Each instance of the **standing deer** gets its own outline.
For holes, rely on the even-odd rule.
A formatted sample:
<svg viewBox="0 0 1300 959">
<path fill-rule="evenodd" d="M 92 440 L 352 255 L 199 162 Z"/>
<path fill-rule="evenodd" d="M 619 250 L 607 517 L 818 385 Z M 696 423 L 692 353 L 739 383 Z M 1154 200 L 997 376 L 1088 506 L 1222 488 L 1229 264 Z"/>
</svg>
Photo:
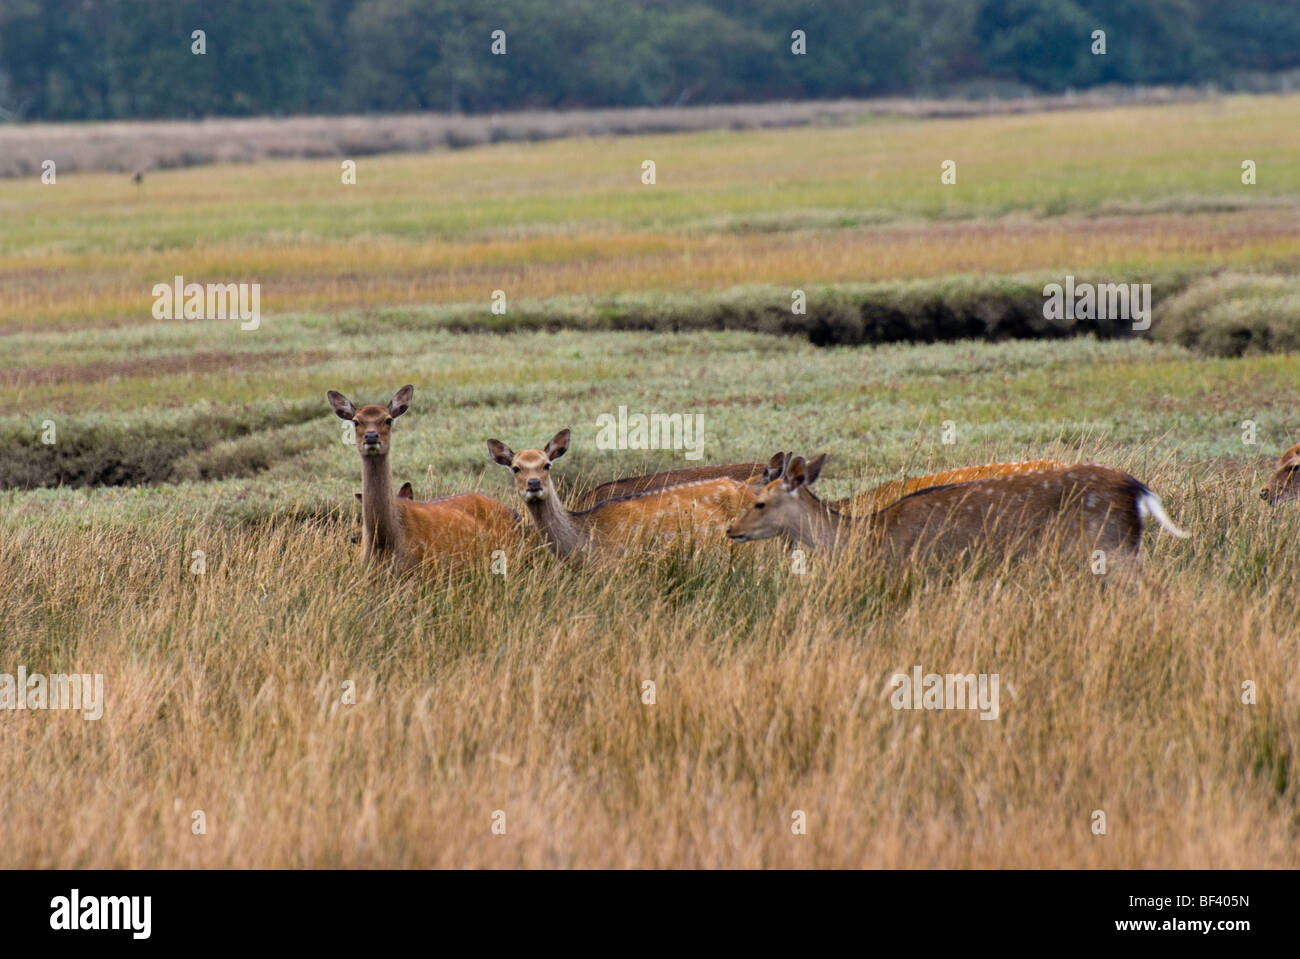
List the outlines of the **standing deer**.
<svg viewBox="0 0 1300 959">
<path fill-rule="evenodd" d="M 591 550 L 594 546 L 623 545 L 639 537 L 671 537 L 687 529 L 699 532 L 721 530 L 755 500 L 753 488 L 728 476 L 686 482 L 604 501 L 588 509 L 576 512 L 566 510 L 557 493 L 550 474 L 551 464 L 568 450 L 570 431 L 566 428 L 555 435 L 544 448 L 515 452 L 497 439 L 489 439 L 486 446 L 493 461 L 513 471 L 516 489 L 524 501 L 527 511 L 552 551 L 562 557 Z"/>
<path fill-rule="evenodd" d="M 818 499 L 812 492 L 826 458 L 825 453 L 808 463 L 796 456 L 781 478 L 769 482 L 759 493 L 751 509 L 728 529 L 728 536 L 739 543 L 782 535 L 802 545 L 833 552 L 844 548 L 858 529 L 870 535 L 874 543 L 902 555 L 934 546 L 961 550 L 987 540 L 1005 542 L 1045 532 L 1060 519 L 1068 522 L 1061 530 L 1077 532 L 1078 539 L 1091 548 L 1137 554 L 1145 519 L 1152 518 L 1175 537 L 1188 536 L 1167 517 L 1157 494 L 1125 472 L 1098 466 L 1081 465 L 932 487 L 907 495 L 891 505 L 859 519 L 842 514 Z"/>
<path fill-rule="evenodd" d="M 476 492 L 418 502 L 393 492 L 389 458 L 392 422 L 410 408 L 414 387 L 402 386 L 387 405 L 372 404 L 357 408 L 342 394 L 332 390 L 326 395 L 337 416 L 355 424 L 356 445 L 362 461 L 363 556 L 368 560 L 391 559 L 404 569 L 428 562 L 460 563 L 510 543 L 519 535 L 516 515 L 506 505 Z"/>
<path fill-rule="evenodd" d="M 1295 499 L 1300 498 L 1300 444 L 1296 444 L 1285 452 L 1279 460 L 1277 470 L 1260 492 L 1261 498 L 1273 506 Z"/>
</svg>

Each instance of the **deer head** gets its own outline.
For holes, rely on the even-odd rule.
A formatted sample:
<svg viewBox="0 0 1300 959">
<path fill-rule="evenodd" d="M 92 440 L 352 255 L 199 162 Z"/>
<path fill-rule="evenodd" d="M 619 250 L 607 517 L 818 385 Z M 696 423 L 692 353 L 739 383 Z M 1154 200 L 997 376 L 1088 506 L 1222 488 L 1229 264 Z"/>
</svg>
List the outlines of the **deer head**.
<svg viewBox="0 0 1300 959">
<path fill-rule="evenodd" d="M 1296 444 L 1284 453 L 1279 460 L 1277 470 L 1260 492 L 1261 498 L 1273 506 L 1295 499 L 1300 498 L 1300 444 Z"/>
<path fill-rule="evenodd" d="M 802 457 L 777 453 L 769 466 L 769 473 L 780 468 L 759 492 L 756 500 L 749 510 L 728 528 L 727 534 L 733 541 L 744 542 L 764 539 L 783 534 L 794 540 L 807 539 L 811 520 L 810 508 L 818 502 L 810 489 L 817 480 L 826 460 L 826 453 L 809 462 Z"/>
<path fill-rule="evenodd" d="M 328 392 L 327 397 L 337 417 L 355 423 L 355 438 L 358 451 L 363 458 L 374 456 L 386 456 L 389 451 L 391 429 L 394 419 L 406 412 L 410 407 L 414 387 L 407 385 L 398 390 L 386 406 L 377 404 L 366 405 L 358 409 L 342 394 L 332 390 Z"/>
<path fill-rule="evenodd" d="M 538 502 L 555 493 L 554 486 L 550 474 L 551 463 L 563 455 L 568 449 L 570 430 L 566 428 L 557 433 L 546 445 L 544 449 L 533 449 L 515 453 L 510 447 L 496 439 L 488 439 L 487 444 L 490 456 L 497 463 L 511 469 L 514 475 L 516 489 L 525 502 Z"/>
</svg>

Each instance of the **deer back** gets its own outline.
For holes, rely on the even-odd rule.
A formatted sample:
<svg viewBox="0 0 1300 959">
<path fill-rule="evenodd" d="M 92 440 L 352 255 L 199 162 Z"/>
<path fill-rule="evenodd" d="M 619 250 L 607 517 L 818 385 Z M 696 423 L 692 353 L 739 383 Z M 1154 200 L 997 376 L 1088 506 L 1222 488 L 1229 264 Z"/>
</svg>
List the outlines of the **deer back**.
<svg viewBox="0 0 1300 959">
<path fill-rule="evenodd" d="M 485 556 L 495 549 L 503 549 L 513 544 L 520 536 L 517 515 L 502 503 L 478 493 L 467 493 L 424 502 L 397 500 L 405 532 L 405 551 L 409 560 L 415 562 L 429 561 L 461 563 Z"/>
<path fill-rule="evenodd" d="M 893 547 L 903 551 L 936 545 L 963 549 L 981 541 L 1003 544 L 1041 534 L 1054 527 L 1069 538 L 1096 548 L 1137 550 L 1143 526 L 1138 498 L 1149 490 L 1129 474 L 1105 467 L 1081 465 L 1064 468 L 993 477 L 956 484 L 930 487 L 908 495 L 868 518 L 867 525 Z"/>
<path fill-rule="evenodd" d="M 767 465 L 756 463 L 733 464 L 687 468 L 613 480 L 602 484 L 578 497 L 571 507 L 574 511 L 587 510 L 605 501 L 688 483 L 723 478 L 730 478 L 743 483 L 752 482 L 763 476 Z"/>
<path fill-rule="evenodd" d="M 1069 464 L 1051 459 L 997 463 L 956 468 L 929 474 L 890 481 L 854 496 L 829 502 L 830 506 L 840 512 L 864 516 L 884 508 L 910 494 L 931 487 L 964 483 L 981 479 L 1047 470 L 1068 468 Z"/>
<path fill-rule="evenodd" d="M 728 476 L 697 480 L 603 502 L 585 512 L 574 514 L 574 519 L 585 524 L 596 538 L 607 541 L 641 537 L 671 538 L 684 533 L 711 534 L 722 530 L 754 502 L 755 494 L 752 486 Z"/>
</svg>

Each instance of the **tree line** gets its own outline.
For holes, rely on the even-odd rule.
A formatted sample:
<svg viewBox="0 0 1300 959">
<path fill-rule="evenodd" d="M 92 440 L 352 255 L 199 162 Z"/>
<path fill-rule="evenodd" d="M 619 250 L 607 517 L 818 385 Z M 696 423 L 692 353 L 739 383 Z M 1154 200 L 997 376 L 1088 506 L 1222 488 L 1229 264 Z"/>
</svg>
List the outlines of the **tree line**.
<svg viewBox="0 0 1300 959">
<path fill-rule="evenodd" d="M 0 0 L 0 119 L 55 120 L 423 110 L 469 112 L 540 108 L 619 107 L 814 98 L 928 94 L 998 89 L 1054 92 L 1100 84 L 1176 84 L 1221 81 L 1242 74 L 1300 68 L 1300 5 L 1291 0 L 883 0 L 219 0 Z"/>
</svg>

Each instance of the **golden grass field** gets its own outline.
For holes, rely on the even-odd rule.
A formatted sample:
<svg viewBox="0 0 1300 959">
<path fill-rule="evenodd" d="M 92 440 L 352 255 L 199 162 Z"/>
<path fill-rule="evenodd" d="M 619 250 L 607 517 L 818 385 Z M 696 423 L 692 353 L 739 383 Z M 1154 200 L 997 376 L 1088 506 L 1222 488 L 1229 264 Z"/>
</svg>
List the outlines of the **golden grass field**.
<svg viewBox="0 0 1300 959">
<path fill-rule="evenodd" d="M 1219 359 L 1151 339 L 977 342 L 827 348 L 754 332 L 446 332 L 413 305 L 470 304 L 506 287 L 513 303 L 616 294 L 701 297 L 729 287 L 1047 270 L 1295 272 L 1300 97 L 1229 98 L 1189 104 L 960 119 L 885 118 L 850 127 L 545 142 L 363 159 L 356 188 L 339 187 L 336 159 L 156 171 L 138 188 L 118 174 L 62 174 L 56 186 L 0 180 L 0 392 L 6 476 L 35 463 L 124 478 L 119 485 L 12 487 L 0 493 L 0 671 L 102 673 L 108 701 L 98 722 L 71 712 L 0 712 L 0 865 L 48 867 L 1298 867 L 1297 747 L 1300 743 L 1299 509 L 1266 507 L 1257 494 L 1279 452 L 1300 439 L 1300 355 L 1280 352 Z M 596 449 L 596 418 L 619 407 L 704 414 L 707 463 L 765 458 L 778 449 L 832 453 L 820 490 L 828 499 L 888 478 L 972 463 L 1049 456 L 1117 465 L 1150 485 L 1191 540 L 1148 531 L 1140 586 L 1049 556 L 890 568 L 868 557 L 816 558 L 798 575 L 781 545 L 699 542 L 579 564 L 557 561 L 531 540 L 499 575 L 480 565 L 446 578 L 399 577 L 361 564 L 355 544 L 360 465 L 324 398 L 328 388 L 377 403 L 413 382 L 414 408 L 394 426 L 393 472 L 424 497 L 476 489 L 515 505 L 508 472 L 486 461 L 489 435 L 524 450 L 571 426 L 574 448 L 554 469 L 562 494 L 620 475 L 688 465 L 679 453 Z M 262 281 L 263 324 L 153 319 L 150 288 L 177 273 L 204 282 Z M 1001 714 L 894 710 L 889 677 L 917 666 L 938 673 L 998 673 Z M 1259 187 L 1239 185 L 1244 143 L 1260 165 Z M 937 165 L 954 153 L 959 186 L 942 195 Z M 658 187 L 637 180 L 644 157 L 660 157 Z M 49 421 L 59 437 L 49 450 L 37 439 Z"/>
</svg>

